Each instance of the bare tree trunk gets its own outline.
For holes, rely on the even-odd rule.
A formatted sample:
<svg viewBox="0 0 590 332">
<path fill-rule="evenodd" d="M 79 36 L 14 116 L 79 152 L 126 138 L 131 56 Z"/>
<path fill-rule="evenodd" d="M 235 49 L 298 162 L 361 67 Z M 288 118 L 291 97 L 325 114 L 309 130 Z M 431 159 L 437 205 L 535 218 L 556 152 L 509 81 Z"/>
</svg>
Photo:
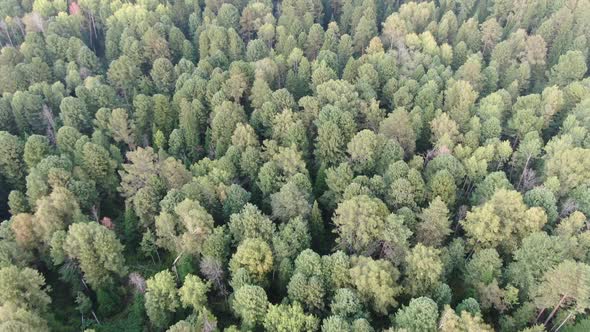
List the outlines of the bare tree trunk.
<svg viewBox="0 0 590 332">
<path fill-rule="evenodd" d="M 10 35 L 9 27 L 6 25 L 5 25 L 6 27 L 5 32 L 11 46 L 14 47 L 14 44 Z M 3 21 L 2 23 L 4 23 Z"/>
<path fill-rule="evenodd" d="M 100 323 L 100 322 L 97 317 L 94 311 L 94 310 L 91 309 L 91 312 L 94 318 L 99 325 Z M 81 280 L 81 281 L 84 286 L 88 291 L 89 289 L 89 288 L 87 284 L 86 283 L 82 277 Z"/>
<path fill-rule="evenodd" d="M 128 96 L 126 89 L 123 89 L 123 92 L 126 103 L 126 105 L 131 105 L 131 102 Z"/>
<path fill-rule="evenodd" d="M 47 135 L 51 143 L 54 145 L 56 144 L 56 136 L 55 123 L 51 109 L 46 105 L 44 103 L 42 110 L 43 117 L 45 121 L 46 125 L 46 127 Z"/>
<path fill-rule="evenodd" d="M 557 328 L 556 330 L 555 328 L 555 332 L 558 332 L 563 325 L 571 318 L 572 314 L 572 312 L 569 312 L 568 316 L 567 316 Z"/>
<path fill-rule="evenodd" d="M 175 265 L 174 266 L 173 264 L 172 269 L 174 272 L 176 276 L 176 278 L 180 283 L 180 281 L 179 275 L 177 269 Z"/>
<path fill-rule="evenodd" d="M 470 181 L 470 183 L 465 194 L 466 196 L 464 197 L 469 197 L 470 194 L 473 190 L 475 186 L 475 183 L 472 181 Z"/>
<path fill-rule="evenodd" d="M 24 29 L 23 28 L 22 19 L 19 18 L 16 22 L 17 27 L 18 27 L 23 38 L 26 36 L 26 33 Z"/>
<path fill-rule="evenodd" d="M 202 330 L 202 332 L 211 332 L 216 330 L 217 326 L 217 325 L 216 321 L 210 322 L 207 316 L 208 315 L 202 315 L 204 316 L 204 320 Z"/>
<path fill-rule="evenodd" d="M 98 42 L 98 37 L 97 33 L 95 16 L 93 12 L 91 12 L 90 15 L 90 21 L 89 19 L 91 26 L 91 40 L 94 39 Z M 93 42 L 92 45 L 93 49 L 95 49 L 94 44 Z M 94 34 L 94 38 L 92 38 L 92 34 Z"/>
<path fill-rule="evenodd" d="M 548 323 L 556 313 L 567 297 L 567 296 L 568 295 L 564 294 L 556 306 L 549 315 L 545 321 L 544 323 L 545 327 Z"/>
<path fill-rule="evenodd" d="M 96 315 L 94 311 L 95 310 L 91 310 L 91 312 L 94 318 L 99 325 L 101 324 Z"/>
<path fill-rule="evenodd" d="M 96 23 L 94 13 L 91 13 L 92 30 L 94 34 L 94 36 L 97 40 L 98 39 L 96 27 Z"/>
<path fill-rule="evenodd" d="M 530 160 L 531 156 L 529 155 L 526 160 L 524 167 L 524 168 L 519 179 L 519 181 L 517 186 L 517 190 L 520 189 L 523 178 L 526 171 L 528 167 L 528 164 Z"/>
<path fill-rule="evenodd" d="M 99 222 L 99 218 L 98 207 L 97 209 L 96 205 L 93 205 L 91 209 L 91 212 L 94 218 L 97 223 Z"/>
<path fill-rule="evenodd" d="M 467 191 L 468 185 L 469 180 L 465 180 L 467 181 L 464 181 L 462 186 L 461 191 L 465 193 L 466 195 Z"/>
<path fill-rule="evenodd" d="M 179 259 L 182 257 L 183 253 L 180 253 L 175 259 L 173 262 L 174 267 L 175 266 Z"/>
<path fill-rule="evenodd" d="M 537 323 L 544 312 L 546 308 L 543 308 L 539 313 L 536 318 L 535 323 Z"/>
<path fill-rule="evenodd" d="M 88 28 L 90 33 L 89 36 L 90 46 L 93 51 L 96 51 L 93 44 L 92 27 L 92 23 L 90 17 L 89 18 L 87 21 L 88 23 Z"/>
<path fill-rule="evenodd" d="M 180 280 L 177 270 L 176 264 L 182 256 L 183 255 L 182 251 L 175 259 L 173 262 L 172 267 L 176 275 L 177 280 L 181 281 Z"/>
</svg>

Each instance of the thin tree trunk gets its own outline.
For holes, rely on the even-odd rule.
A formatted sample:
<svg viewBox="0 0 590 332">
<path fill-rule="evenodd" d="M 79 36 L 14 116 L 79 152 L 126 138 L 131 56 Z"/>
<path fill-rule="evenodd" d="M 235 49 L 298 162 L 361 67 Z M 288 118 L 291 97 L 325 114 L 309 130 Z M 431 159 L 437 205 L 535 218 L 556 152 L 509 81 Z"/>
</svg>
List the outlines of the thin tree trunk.
<svg viewBox="0 0 590 332">
<path fill-rule="evenodd" d="M 568 316 L 567 316 L 557 328 L 555 331 L 556 332 L 558 332 L 563 325 L 571 318 L 572 314 L 572 312 L 569 312 Z"/>
<path fill-rule="evenodd" d="M 518 138 L 515 137 L 513 141 L 511 142 L 511 146 L 514 152 L 516 149 L 516 145 L 518 141 Z M 512 163 L 512 167 L 510 169 L 510 178 L 512 178 L 514 173 L 514 163 Z"/>
<path fill-rule="evenodd" d="M 18 19 L 20 20 L 16 24 L 20 31 L 23 38 L 26 36 L 26 33 L 24 29 L 23 28 L 22 24 L 22 20 Z"/>
<path fill-rule="evenodd" d="M 7 25 L 6 34 L 10 43 L 13 48 L 14 46 L 14 44 L 10 35 L 9 28 Z"/>
<path fill-rule="evenodd" d="M 472 181 L 470 181 L 470 183 L 467 189 L 466 196 L 464 197 L 469 197 L 470 193 L 472 192 L 474 187 L 475 187 L 475 183 Z"/>
<path fill-rule="evenodd" d="M 543 308 L 539 313 L 536 318 L 535 323 L 537 323 L 544 312 L 546 308 Z"/>
<path fill-rule="evenodd" d="M 548 323 L 556 313 L 567 297 L 567 296 L 568 295 L 564 294 L 556 306 L 549 315 L 545 321 L 544 323 L 545 327 Z"/>
<path fill-rule="evenodd" d="M 89 33 L 90 31 L 89 36 L 90 46 L 93 51 L 96 51 L 93 44 L 93 39 L 94 39 L 92 35 L 92 23 L 90 17 L 88 20 L 87 18 Z"/>
<path fill-rule="evenodd" d="M 177 271 L 177 267 L 176 265 L 180 258 L 182 257 L 183 253 L 181 252 L 175 259 L 173 262 L 173 264 L 172 268 L 174 271 L 176 275 L 177 280 L 181 281 L 180 280 L 179 275 Z"/>
<path fill-rule="evenodd" d="M 98 40 L 98 37 L 96 27 L 96 23 L 94 13 L 91 12 L 91 20 L 92 30 L 94 34 L 95 39 Z"/>
<path fill-rule="evenodd" d="M 95 51 L 96 51 L 96 49 L 95 44 L 99 42 L 97 32 L 96 25 L 96 21 L 95 16 L 93 12 L 91 12 L 90 15 L 91 29 L 92 27 L 91 34 L 91 40 L 94 39 L 96 43 L 92 43 L 92 46 Z M 92 38 L 92 33 L 94 34 L 94 38 Z"/>
<path fill-rule="evenodd" d="M 528 167 L 528 164 L 530 160 L 531 156 L 529 155 L 525 163 L 523 170 L 519 179 L 519 180 L 517 188 L 519 190 L 521 186 L 522 181 L 525 173 Z"/>
<path fill-rule="evenodd" d="M 467 192 L 467 188 L 469 180 L 465 180 L 467 181 L 463 181 L 463 185 L 462 186 L 461 191 L 465 193 Z"/>
<path fill-rule="evenodd" d="M 177 269 L 175 265 L 173 265 L 172 268 L 172 270 L 175 272 L 176 278 L 180 283 L 179 273 L 178 275 Z"/>
<path fill-rule="evenodd" d="M 53 118 L 53 114 L 50 108 L 45 104 L 44 104 L 42 108 L 42 112 L 44 120 L 46 124 L 46 126 L 47 136 L 53 145 L 57 144 L 56 143 L 56 137 L 55 122 Z"/>
<path fill-rule="evenodd" d="M 95 310 L 91 310 L 91 312 L 94 318 L 99 325 L 100 325 L 100 322 L 97 317 L 94 311 Z"/>
<path fill-rule="evenodd" d="M 183 253 L 180 253 L 175 259 L 173 262 L 174 267 L 175 266 L 179 259 L 182 257 Z"/>
</svg>

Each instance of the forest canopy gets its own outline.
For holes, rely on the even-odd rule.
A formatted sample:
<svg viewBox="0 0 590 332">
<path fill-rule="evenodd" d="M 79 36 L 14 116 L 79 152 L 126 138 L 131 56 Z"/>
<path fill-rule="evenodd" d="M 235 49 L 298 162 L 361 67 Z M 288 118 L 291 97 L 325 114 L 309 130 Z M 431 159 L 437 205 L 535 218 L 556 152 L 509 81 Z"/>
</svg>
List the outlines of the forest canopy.
<svg viewBox="0 0 590 332">
<path fill-rule="evenodd" d="M 0 331 L 117 331 L 432 332 L 479 331 L 590 331 L 590 77 L 590 0 L 449 0 L 423 1 L 356 0 L 0 0 Z"/>
</svg>

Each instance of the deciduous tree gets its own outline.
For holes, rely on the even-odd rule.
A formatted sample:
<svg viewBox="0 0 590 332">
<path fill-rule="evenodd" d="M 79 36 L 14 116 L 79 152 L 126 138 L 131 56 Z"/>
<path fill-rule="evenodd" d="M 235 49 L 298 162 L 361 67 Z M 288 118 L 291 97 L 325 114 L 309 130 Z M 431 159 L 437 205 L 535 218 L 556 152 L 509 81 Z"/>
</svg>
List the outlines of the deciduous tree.
<svg viewBox="0 0 590 332">
<path fill-rule="evenodd" d="M 395 322 L 397 327 L 409 331 L 437 331 L 438 311 L 436 303 L 431 299 L 427 297 L 421 297 L 411 300 L 408 306 L 404 306 L 395 314 Z"/>
<path fill-rule="evenodd" d="M 152 323 L 157 327 L 164 327 L 168 325 L 171 319 L 171 315 L 175 312 L 179 305 L 179 301 L 174 278 L 171 272 L 167 270 L 159 272 L 146 281 L 147 285 L 145 296 L 145 306 L 147 315 Z"/>
<path fill-rule="evenodd" d="M 364 195 L 360 195 L 340 203 L 334 214 L 333 221 L 336 226 L 335 232 L 338 234 L 338 241 L 341 246 L 347 250 L 359 253 L 370 252 L 377 244 L 384 230 L 386 223 L 386 218 L 389 212 L 385 204 L 378 199 Z"/>
<path fill-rule="evenodd" d="M 113 231 L 95 222 L 89 222 L 87 223 L 76 223 L 70 226 L 63 247 L 64 252 L 69 258 L 78 262 L 84 275 L 84 279 L 92 286 L 96 288 L 112 283 L 116 276 L 122 277 L 127 273 L 127 269 L 123 252 L 124 247 L 120 242 Z"/>
<path fill-rule="evenodd" d="M 232 308 L 236 314 L 241 320 L 243 325 L 249 328 L 253 328 L 264 322 L 266 312 L 269 304 L 266 293 L 262 287 L 251 285 L 246 285 L 241 287 L 234 293 L 234 297 L 232 303 Z"/>
<path fill-rule="evenodd" d="M 401 288 L 398 284 L 399 272 L 389 261 L 383 260 L 374 260 L 371 258 L 362 256 L 352 257 L 350 273 L 351 282 L 363 299 L 370 304 L 373 309 L 380 314 L 386 314 L 392 306 L 394 308 L 398 304 L 395 298 L 399 295 Z"/>
</svg>

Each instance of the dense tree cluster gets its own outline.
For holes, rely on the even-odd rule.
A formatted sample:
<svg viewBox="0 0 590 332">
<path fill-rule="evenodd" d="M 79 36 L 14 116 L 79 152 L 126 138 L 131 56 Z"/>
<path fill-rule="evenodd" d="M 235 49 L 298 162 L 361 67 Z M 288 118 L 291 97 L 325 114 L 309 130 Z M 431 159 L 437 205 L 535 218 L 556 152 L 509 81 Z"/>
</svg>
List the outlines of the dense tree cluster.
<svg viewBox="0 0 590 332">
<path fill-rule="evenodd" d="M 277 331 L 367 332 L 378 331 L 590 331 L 590 124 L 590 0 L 479 0 L 399 1 L 377 0 L 0 0 L 0 331 Z"/>
</svg>

